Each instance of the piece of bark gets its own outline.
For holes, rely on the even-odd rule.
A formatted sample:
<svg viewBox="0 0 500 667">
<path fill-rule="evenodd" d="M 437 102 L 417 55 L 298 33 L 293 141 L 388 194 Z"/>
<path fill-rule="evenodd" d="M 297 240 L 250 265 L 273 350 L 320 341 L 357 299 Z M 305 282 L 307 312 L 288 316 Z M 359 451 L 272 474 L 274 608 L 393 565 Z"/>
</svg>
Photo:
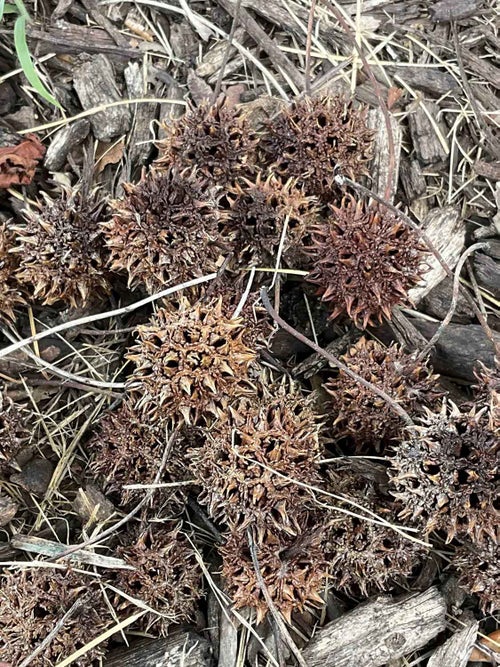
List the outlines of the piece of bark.
<svg viewBox="0 0 500 667">
<path fill-rule="evenodd" d="M 115 513 L 115 509 L 113 503 L 107 499 L 104 495 L 98 488 L 91 484 L 87 484 L 85 488 L 79 488 L 72 504 L 73 509 L 80 518 L 83 523 L 87 524 L 87 530 L 90 528 L 89 524 L 94 525 L 101 522 L 105 522 Z"/>
<path fill-rule="evenodd" d="M 308 667 L 323 667 L 328 664 L 337 667 L 351 667 L 356 664 L 365 667 L 378 667 L 409 654 L 424 646 L 445 628 L 446 605 L 443 596 L 436 588 L 430 588 L 427 592 L 398 600 L 388 597 L 381 597 L 357 608 L 319 630 L 303 651 L 303 657 Z"/>
<path fill-rule="evenodd" d="M 37 496 L 43 496 L 48 489 L 54 470 L 54 466 L 49 460 L 38 457 L 30 460 L 23 466 L 21 472 L 13 474 L 10 478 L 10 482 L 19 484 L 25 490 Z"/>
<path fill-rule="evenodd" d="M 130 146 L 127 157 L 127 166 L 131 175 L 135 167 L 142 167 L 146 162 L 150 156 L 153 148 L 151 131 L 150 130 L 151 121 L 157 118 L 159 104 L 155 103 L 145 103 L 132 107 L 133 120 L 132 121 L 132 128 L 129 139 L 128 144 Z M 127 88 L 128 94 L 130 98 L 139 98 L 147 96 L 147 81 L 144 80 L 144 68 L 137 63 L 130 63 L 124 71 L 124 76 Z"/>
<path fill-rule="evenodd" d="M 438 64 L 434 67 L 426 67 L 424 68 L 415 66 L 401 68 L 397 67 L 386 67 L 391 76 L 395 76 L 407 83 L 410 87 L 421 91 L 432 96 L 439 97 L 452 91 L 456 92 L 460 90 L 460 86 L 455 78 L 447 72 L 440 71 Z"/>
<path fill-rule="evenodd" d="M 492 180 L 492 181 L 496 182 L 500 181 L 500 161 L 487 162 L 483 160 L 477 160 L 474 165 L 474 171 L 479 175 Z"/>
<path fill-rule="evenodd" d="M 400 123 L 389 113 L 389 123 L 394 145 L 394 163 L 391 171 L 389 150 L 388 131 L 384 115 L 380 108 L 369 110 L 367 122 L 368 127 L 374 130 L 373 159 L 370 165 L 371 189 L 377 194 L 385 199 L 390 203 L 393 203 L 397 185 L 399 170 L 399 166 L 401 151 L 402 133 Z M 387 190 L 388 186 L 390 194 L 387 197 Z"/>
<path fill-rule="evenodd" d="M 104 667 L 153 667 L 213 667 L 211 646 L 207 640 L 192 631 L 175 634 L 165 639 L 145 640 L 137 642 L 130 647 L 117 649 L 110 652 L 104 662 Z"/>
<path fill-rule="evenodd" d="M 429 7 L 429 12 L 432 19 L 436 22 L 448 22 L 460 20 L 478 14 L 484 6 L 483 0 L 440 0 Z"/>
<path fill-rule="evenodd" d="M 427 667 L 466 667 L 476 638 L 479 626 L 478 621 L 473 621 L 452 636 L 440 647 L 435 651 L 427 663 Z"/>
<path fill-rule="evenodd" d="M 421 304 L 422 309 L 428 314 L 440 320 L 445 318 L 449 310 L 452 298 L 453 288 L 453 279 L 450 277 L 446 277 L 437 285 L 422 299 Z M 457 305 L 451 322 L 466 324 L 470 322 L 475 318 L 475 314 L 471 306 L 465 297 L 463 292 L 459 291 Z"/>
<path fill-rule="evenodd" d="M 423 219 L 428 214 L 429 208 L 429 199 L 425 196 L 427 193 L 427 182 L 422 172 L 422 168 L 418 160 L 412 159 L 402 158 L 400 164 L 399 175 L 401 183 L 406 196 L 407 204 L 414 215 L 418 219 Z"/>
<path fill-rule="evenodd" d="M 119 101 L 123 98 L 117 87 L 112 66 L 107 57 L 103 55 L 96 55 L 79 67 L 74 73 L 74 86 L 83 109 L 86 110 Z M 126 104 L 106 108 L 105 110 L 94 113 L 90 116 L 90 121 L 94 135 L 99 140 L 104 142 L 109 141 L 114 137 L 124 134 L 129 130 L 131 121 L 130 112 Z"/>
<path fill-rule="evenodd" d="M 239 647 L 238 636 L 238 631 L 230 611 L 227 607 L 226 610 L 221 612 L 220 619 L 219 648 L 219 652 L 218 667 L 235 667 L 238 663 L 238 651 Z"/>
<path fill-rule="evenodd" d="M 188 73 L 187 80 L 187 85 L 192 98 L 196 105 L 210 101 L 213 96 L 213 91 L 210 85 L 207 84 L 205 80 L 197 76 L 194 70 L 190 69 Z"/>
<path fill-rule="evenodd" d="M 484 253 L 490 257 L 495 259 L 500 260 L 500 239 L 490 239 L 488 242 L 488 246 L 484 249 Z"/>
<path fill-rule="evenodd" d="M 474 369 L 477 368 L 478 362 L 482 362 L 486 367 L 493 368 L 495 355 L 494 346 L 488 338 L 480 325 L 473 325 L 449 324 L 442 333 L 431 355 L 431 362 L 436 372 L 448 376 L 470 381 L 475 381 Z M 413 318 L 414 326 L 429 340 L 437 330 L 439 323 Z M 493 331 L 493 338 L 496 345 L 500 344 L 500 333 Z"/>
<path fill-rule="evenodd" d="M 5 525 L 9 523 L 15 516 L 17 512 L 18 508 L 17 503 L 13 501 L 13 499 L 6 495 L 0 493 L 0 527 Z"/>
<path fill-rule="evenodd" d="M 69 151 L 80 144 L 87 136 L 90 130 L 90 123 L 88 119 L 82 118 L 64 127 L 55 133 L 47 150 L 44 162 L 46 168 L 50 171 L 58 171 L 64 167 Z"/>
<path fill-rule="evenodd" d="M 474 275 L 479 285 L 487 290 L 496 298 L 500 298 L 500 262 L 485 254 L 481 253 L 476 253 L 473 259 Z"/>
<path fill-rule="evenodd" d="M 422 228 L 434 247 L 439 253 L 450 269 L 454 269 L 461 255 L 464 246 L 465 236 L 465 226 L 458 210 L 454 207 L 449 206 L 444 208 L 438 208 L 431 210 L 422 223 Z M 447 274 L 434 254 L 429 254 L 426 259 L 429 269 L 424 275 L 421 283 L 409 291 L 409 297 L 415 305 L 438 284 L 442 281 Z"/>
<path fill-rule="evenodd" d="M 220 40 L 206 53 L 204 55 L 200 63 L 196 68 L 195 73 L 200 77 L 205 78 L 214 75 L 214 74 L 218 76 L 221 65 L 225 59 L 228 48 L 228 42 L 225 40 Z M 241 44 L 244 41 L 245 31 L 242 27 L 236 29 L 233 40 Z M 236 46 L 231 45 L 229 48 L 229 57 L 232 58 L 238 53 Z"/>
<path fill-rule="evenodd" d="M 174 82 L 168 86 L 166 93 L 164 94 L 165 98 L 173 102 L 166 102 L 160 105 L 159 117 L 160 123 L 158 130 L 158 139 L 165 138 L 165 132 L 162 127 L 164 123 L 167 125 L 173 122 L 183 116 L 186 110 L 186 106 L 183 101 L 184 92 L 182 88 Z"/>
<path fill-rule="evenodd" d="M 200 42 L 198 36 L 187 21 L 184 20 L 179 23 L 173 23 L 170 27 L 170 43 L 175 57 L 183 62 L 189 61 L 197 56 Z"/>
<path fill-rule="evenodd" d="M 447 131 L 442 122 L 438 121 L 439 107 L 434 103 L 427 101 L 420 102 L 416 101 L 409 105 L 408 122 L 413 145 L 417 158 L 424 167 L 432 167 L 442 166 L 446 163 L 449 153 L 449 149 L 446 138 Z"/>
</svg>

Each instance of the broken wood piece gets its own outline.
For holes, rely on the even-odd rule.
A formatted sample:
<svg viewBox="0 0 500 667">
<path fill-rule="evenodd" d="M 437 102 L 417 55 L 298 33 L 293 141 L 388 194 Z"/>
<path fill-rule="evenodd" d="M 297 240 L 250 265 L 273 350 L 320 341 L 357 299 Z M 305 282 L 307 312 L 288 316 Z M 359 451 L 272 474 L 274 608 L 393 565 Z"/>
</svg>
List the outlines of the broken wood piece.
<svg viewBox="0 0 500 667">
<path fill-rule="evenodd" d="M 373 601 L 360 606 L 320 629 L 303 651 L 303 657 L 308 667 L 323 667 L 328 664 L 337 667 L 351 667 L 356 664 L 365 667 L 379 667 L 389 662 L 403 657 L 424 646 L 445 628 L 446 603 L 440 592 L 434 587 L 423 593 L 396 600 L 390 597 L 380 597 Z"/>
<path fill-rule="evenodd" d="M 368 127 L 374 130 L 373 159 L 370 165 L 371 189 L 390 203 L 393 203 L 398 181 L 402 136 L 401 126 L 393 116 L 388 114 L 394 149 L 394 163 L 391 168 L 389 149 L 388 129 L 384 115 L 381 108 L 369 110 L 367 123 Z M 391 196 L 387 197 L 387 188 L 388 188 Z"/>
<path fill-rule="evenodd" d="M 474 621 L 469 623 L 466 627 L 457 632 L 435 651 L 429 660 L 427 667 L 466 667 L 468 661 L 475 642 L 479 626 L 478 622 Z"/>
<path fill-rule="evenodd" d="M 483 8 L 483 0 L 441 0 L 434 3 L 428 8 L 432 19 L 436 22 L 448 22 L 455 21 L 470 17 L 480 13 Z"/>
<path fill-rule="evenodd" d="M 424 311 L 429 315 L 441 320 L 445 318 L 449 311 L 452 299 L 453 289 L 453 279 L 450 277 L 446 277 L 437 285 L 422 299 L 421 306 Z M 463 292 L 459 292 L 456 307 L 451 321 L 464 324 L 472 322 L 475 318 L 475 314 L 469 302 L 465 297 Z"/>
<path fill-rule="evenodd" d="M 418 100 L 409 105 L 408 110 L 408 119 L 409 127 L 416 156 L 422 165 L 427 167 L 434 166 L 432 167 L 442 166 L 446 163 L 449 153 L 449 147 L 446 137 L 447 131 L 442 122 L 438 121 L 439 115 L 439 107 L 435 104 L 426 100 Z"/>
<path fill-rule="evenodd" d="M 485 254 L 481 253 L 475 253 L 473 260 L 474 274 L 478 284 L 493 295 L 496 299 L 500 299 L 500 262 Z"/>
<path fill-rule="evenodd" d="M 104 667 L 145 667 L 149 666 L 160 667 L 213 667 L 211 646 L 208 641 L 193 631 L 177 633 L 165 639 L 141 640 L 131 646 L 112 650 L 104 662 Z"/>
<path fill-rule="evenodd" d="M 454 269 L 462 253 L 465 240 L 465 226 L 458 209 L 452 206 L 432 209 L 422 223 L 422 229 L 433 246 L 439 253 L 450 269 Z M 409 291 L 409 297 L 414 304 L 418 304 L 424 296 L 428 294 L 434 287 L 442 281 L 447 274 L 440 262 L 429 250 L 429 255 L 425 258 L 429 269 L 424 275 L 421 283 Z"/>
<path fill-rule="evenodd" d="M 67 158 L 68 153 L 75 147 L 79 145 L 87 136 L 90 130 L 90 123 L 88 119 L 83 118 L 65 126 L 55 133 L 47 150 L 44 163 L 46 168 L 50 171 L 58 171 L 63 168 Z"/>
<path fill-rule="evenodd" d="M 125 134 L 129 130 L 131 121 L 130 112 L 126 104 L 106 106 L 123 99 L 116 84 L 113 68 L 109 60 L 103 55 L 96 55 L 79 67 L 74 74 L 74 86 L 83 109 L 88 110 L 103 106 L 107 108 L 94 112 L 89 118 L 95 138 L 101 141 L 106 142 L 119 135 Z"/>
</svg>

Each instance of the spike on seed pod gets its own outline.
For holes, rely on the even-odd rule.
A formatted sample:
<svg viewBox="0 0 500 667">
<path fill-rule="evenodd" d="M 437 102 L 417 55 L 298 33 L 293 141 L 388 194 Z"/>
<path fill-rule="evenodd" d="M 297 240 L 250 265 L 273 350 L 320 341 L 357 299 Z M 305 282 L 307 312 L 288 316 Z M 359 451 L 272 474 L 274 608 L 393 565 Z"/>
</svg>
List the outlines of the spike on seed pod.
<svg viewBox="0 0 500 667">
<path fill-rule="evenodd" d="M 29 438 L 30 433 L 26 425 L 25 419 L 22 412 L 22 408 L 14 403 L 7 395 L 0 390 L 0 477 L 5 476 L 19 468 L 16 462 L 16 458 L 22 450 Z"/>
<path fill-rule="evenodd" d="M 0 659 L 12 665 L 18 665 L 38 649 L 67 612 L 64 623 L 49 643 L 29 661 L 31 666 L 40 667 L 58 664 L 101 634 L 112 621 L 107 605 L 102 595 L 97 580 L 80 573 L 50 568 L 31 568 L 7 573 L 0 578 Z M 94 664 L 104 654 L 107 642 L 103 641 L 88 651 L 80 665 Z"/>
<path fill-rule="evenodd" d="M 330 199 L 332 190 L 335 186 L 335 177 L 339 172 L 355 180 L 367 172 L 367 164 L 370 159 L 373 133 L 366 125 L 366 109 L 362 110 L 355 109 L 351 103 L 340 97 L 324 97 L 322 98 L 307 98 L 294 102 L 280 111 L 275 118 L 268 122 L 267 131 L 260 144 L 272 172 L 286 179 L 290 177 L 300 179 L 306 192 Z"/>
<path fill-rule="evenodd" d="M 128 388 L 136 402 L 136 408 L 149 419 L 183 417 L 186 424 L 193 424 L 206 413 L 217 416 L 227 400 L 236 393 L 244 391 L 244 385 L 250 365 L 255 360 L 255 353 L 243 343 L 244 325 L 240 318 L 229 319 L 222 314 L 222 299 L 205 304 L 190 305 L 186 299 L 180 299 L 178 311 L 165 308 L 159 310 L 148 324 L 138 327 L 138 342 L 126 356 L 137 365 L 128 382 Z"/>
<path fill-rule="evenodd" d="M 266 528 L 292 535 L 299 531 L 298 517 L 311 502 L 311 492 L 302 485 L 319 485 L 319 457 L 318 422 L 308 400 L 299 395 L 293 386 L 283 384 L 266 390 L 262 398 L 252 396 L 234 401 L 229 410 L 227 417 L 214 426 L 205 445 L 192 453 L 192 470 L 202 489 L 199 501 L 207 505 L 211 516 L 226 523 L 231 530 L 244 530 L 251 524 L 257 531 L 259 543 Z"/>
<path fill-rule="evenodd" d="M 217 270 L 217 261 L 219 256 L 218 237 L 219 214 L 215 202 L 211 201 L 204 183 L 191 172 L 180 173 L 176 169 L 170 168 L 160 174 L 152 172 L 145 176 L 137 185 L 125 184 L 125 197 L 112 203 L 114 214 L 110 221 L 103 223 L 105 238 L 111 255 L 110 266 L 113 271 L 127 272 L 129 288 L 134 289 L 143 284 L 149 294 Z"/>
<path fill-rule="evenodd" d="M 14 236 L 5 223 L 0 225 L 0 321 L 7 321 L 15 319 L 14 309 L 19 306 L 24 305 L 26 302 L 16 278 L 15 274 L 18 267 L 18 256 L 10 252 L 14 245 Z"/>
<path fill-rule="evenodd" d="M 121 591 L 146 605 L 156 613 L 149 612 L 139 620 L 140 629 L 148 631 L 153 628 L 159 634 L 166 636 L 169 626 L 192 619 L 196 606 L 196 602 L 202 593 L 202 572 L 193 548 L 178 524 L 163 523 L 160 527 L 149 528 L 141 533 L 134 532 L 125 535 L 122 539 L 124 545 L 117 548 L 117 555 L 135 568 L 131 570 L 117 570 L 114 575 L 114 585 Z M 122 617 L 130 616 L 137 610 L 136 605 L 127 598 L 117 595 L 114 606 Z"/>
<path fill-rule="evenodd" d="M 244 115 L 238 110 L 222 103 L 211 105 L 204 103 L 198 107 L 189 109 L 181 118 L 164 123 L 162 127 L 166 137 L 158 143 L 159 157 L 155 164 L 155 168 L 162 171 L 174 166 L 181 170 L 196 167 L 211 184 L 218 185 L 231 182 L 241 174 L 245 174 L 252 170 L 255 160 L 255 153 L 257 142 L 257 136 L 246 121 Z"/>
<path fill-rule="evenodd" d="M 498 435 L 489 426 L 487 413 L 484 409 L 478 412 L 461 413 L 454 404 L 444 402 L 442 411 L 438 414 L 425 409 L 424 416 L 419 418 L 417 431 L 399 444 L 390 460 L 391 492 L 404 507 L 400 516 L 422 526 L 426 533 L 436 530 L 444 531 L 448 543 L 454 538 L 468 537 L 475 543 L 481 543 L 489 536 L 494 540 L 500 524 L 500 512 L 498 508 L 498 469 L 500 453 Z"/>
<path fill-rule="evenodd" d="M 458 572 L 459 584 L 472 594 L 479 598 L 481 610 L 486 613 L 492 613 L 500 609 L 500 543 L 498 538 L 494 540 L 487 538 L 484 543 L 480 545 L 467 541 L 456 548 L 451 560 L 452 567 Z"/>
<path fill-rule="evenodd" d="M 299 612 L 325 604 L 320 595 L 325 585 L 328 571 L 328 564 L 324 554 L 323 543 L 324 532 L 321 526 L 304 529 L 299 535 L 275 535 L 271 530 L 267 533 L 265 539 L 258 542 L 255 548 L 261 577 L 276 608 L 290 625 L 292 621 L 292 613 Z M 220 550 L 222 557 L 222 574 L 229 592 L 236 608 L 250 607 L 256 611 L 258 625 L 265 617 L 269 610 L 257 576 L 246 535 L 238 531 L 228 535 L 226 543 Z"/>
<path fill-rule="evenodd" d="M 397 345 L 385 347 L 376 341 L 363 337 L 341 358 L 348 368 L 383 390 L 411 415 L 418 414 L 424 405 L 434 406 L 443 393 L 438 387 L 439 376 L 433 374 L 425 363 L 416 361 L 412 355 L 407 354 Z M 331 406 L 336 415 L 333 425 L 333 434 L 337 437 L 348 436 L 355 448 L 355 453 L 361 453 L 372 447 L 379 451 L 392 440 L 403 435 L 404 424 L 387 403 L 357 382 L 341 370 L 337 376 L 328 380 L 324 386 L 331 398 Z"/>
<path fill-rule="evenodd" d="M 282 252 L 282 258 L 286 261 L 292 261 L 300 255 L 300 241 L 317 214 L 313 198 L 305 196 L 292 179 L 283 182 L 271 174 L 264 179 L 260 171 L 254 180 L 242 178 L 228 188 L 226 198 L 229 208 L 228 227 L 235 240 L 238 256 L 244 265 L 258 264 L 271 258 L 276 259 L 278 252 Z"/>
<path fill-rule="evenodd" d="M 393 213 L 374 205 L 368 205 L 362 200 L 357 201 L 350 195 L 346 195 L 339 207 L 329 205 L 330 214 L 327 220 L 311 227 L 311 241 L 307 251 L 313 267 L 306 280 L 315 285 L 322 300 L 332 306 L 331 319 L 345 312 L 360 329 L 381 320 L 384 316 L 390 319 L 392 308 L 396 305 L 409 302 L 408 290 L 418 283 L 425 269 L 422 262 L 424 249 L 415 232 L 408 227 Z"/>
<path fill-rule="evenodd" d="M 79 191 L 71 195 L 67 194 L 45 205 L 39 212 L 29 211 L 27 215 L 27 222 L 25 226 L 16 228 L 18 235 L 18 244 L 15 250 L 20 256 L 20 266 L 17 275 L 18 282 L 31 286 L 33 290 L 33 297 L 48 305 L 62 301 L 74 308 L 83 307 L 97 298 L 102 298 L 110 292 L 111 288 L 105 268 L 107 256 L 101 229 L 99 224 L 103 217 L 104 203 L 94 195 L 85 196 Z"/>
<path fill-rule="evenodd" d="M 129 509 L 143 498 L 145 490 L 134 490 L 124 489 L 124 485 L 139 484 L 152 484 L 159 469 L 167 442 L 167 426 L 160 421 L 148 422 L 137 412 L 130 399 L 126 399 L 116 412 L 111 412 L 104 416 L 96 432 L 88 443 L 88 450 L 93 454 L 89 468 L 90 473 L 103 479 L 105 492 L 113 499 L 120 508 Z M 177 443 L 174 444 L 161 482 L 181 481 L 184 477 L 182 458 L 177 448 Z M 151 500 L 155 505 L 168 506 L 171 512 L 177 510 L 183 499 L 182 493 L 178 487 L 170 489 L 157 490 Z"/>
</svg>

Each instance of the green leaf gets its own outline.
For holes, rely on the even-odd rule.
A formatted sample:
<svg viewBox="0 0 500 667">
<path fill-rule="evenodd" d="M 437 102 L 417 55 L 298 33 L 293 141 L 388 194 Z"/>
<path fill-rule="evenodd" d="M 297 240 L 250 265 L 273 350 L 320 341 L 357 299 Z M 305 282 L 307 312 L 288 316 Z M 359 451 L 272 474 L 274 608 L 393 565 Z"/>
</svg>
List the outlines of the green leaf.
<svg viewBox="0 0 500 667">
<path fill-rule="evenodd" d="M 58 102 L 45 87 L 38 74 L 34 66 L 27 43 L 26 36 L 26 16 L 20 16 L 15 20 L 14 31 L 14 42 L 17 55 L 24 74 L 29 82 L 40 96 L 58 108 L 62 108 Z"/>
<path fill-rule="evenodd" d="M 5 0 L 0 0 L 0 22 L 2 19 L 4 14 L 5 8 Z"/>
<path fill-rule="evenodd" d="M 5 13 L 6 14 L 19 13 L 17 8 L 15 5 L 6 3 L 4 4 L 3 5 L 3 15 L 0 11 L 0 21 Z M 1 11 L 2 3 L 5 0 L 0 0 L 0 9 Z"/>
</svg>

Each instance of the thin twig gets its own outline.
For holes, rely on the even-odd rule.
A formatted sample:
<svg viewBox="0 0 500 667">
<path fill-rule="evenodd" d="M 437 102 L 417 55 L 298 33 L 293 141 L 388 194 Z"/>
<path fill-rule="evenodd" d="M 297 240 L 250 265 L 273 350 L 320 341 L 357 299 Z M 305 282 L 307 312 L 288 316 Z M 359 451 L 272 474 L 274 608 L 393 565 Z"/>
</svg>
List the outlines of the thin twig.
<svg viewBox="0 0 500 667">
<path fill-rule="evenodd" d="M 187 288 L 215 279 L 218 273 L 211 273 L 164 290 L 127 306 L 102 313 L 98 313 L 66 322 L 23 339 L 7 347 L 0 351 L 0 359 L 20 349 L 37 341 L 54 334 L 92 322 L 119 316 L 132 312 L 148 304 Z"/>
<path fill-rule="evenodd" d="M 336 357 L 299 332 L 281 318 L 271 304 L 265 287 L 262 287 L 260 294 L 263 304 L 267 311 L 276 322 L 286 331 L 326 359 L 335 367 L 343 371 L 350 377 L 367 389 L 383 399 L 398 416 L 402 418 L 408 427 L 414 427 L 415 425 L 409 414 L 392 398 L 385 392 L 350 369 Z"/>
<path fill-rule="evenodd" d="M 452 297 L 449 309 L 444 319 L 443 319 L 435 333 L 418 355 L 417 360 L 420 361 L 427 357 L 429 353 L 437 343 L 444 330 L 450 322 L 455 312 L 457 306 L 459 293 L 460 281 L 460 274 L 467 258 L 477 250 L 488 248 L 488 244 L 483 242 L 474 244 L 465 250 L 457 264 L 455 271 L 453 282 L 453 288 Z"/>
<path fill-rule="evenodd" d="M 285 639 L 287 644 L 301 667 L 308 667 L 300 652 L 287 629 L 270 595 L 261 573 L 253 532 L 250 527 L 247 530 L 247 534 L 250 551 L 258 585 L 265 599 L 271 615 L 271 623 L 275 637 L 277 654 L 278 660 L 280 667 L 285 665 L 285 663 L 281 648 L 281 635 Z"/>
</svg>

